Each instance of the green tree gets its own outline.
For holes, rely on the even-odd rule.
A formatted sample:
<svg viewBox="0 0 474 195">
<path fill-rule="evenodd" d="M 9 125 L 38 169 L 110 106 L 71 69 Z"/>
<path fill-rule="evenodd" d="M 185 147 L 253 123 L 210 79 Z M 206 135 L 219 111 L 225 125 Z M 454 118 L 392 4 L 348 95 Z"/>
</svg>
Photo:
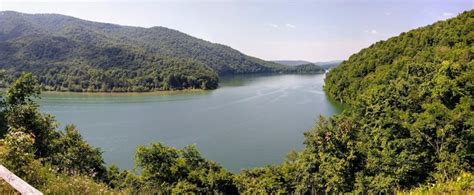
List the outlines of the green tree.
<svg viewBox="0 0 474 195">
<path fill-rule="evenodd" d="M 36 149 L 36 156 L 41 157 L 46 157 L 50 155 L 53 150 L 53 140 L 58 137 L 58 132 L 55 131 L 57 124 L 53 116 L 41 114 L 39 110 L 39 106 L 34 102 L 34 98 L 38 98 L 40 92 L 33 75 L 29 73 L 25 73 L 17 80 L 13 84 L 8 90 L 6 96 L 6 106 L 7 108 L 5 116 L 6 123 L 9 128 L 18 129 L 23 129 L 25 133 L 32 134 L 35 140 L 34 144 Z"/>
<path fill-rule="evenodd" d="M 60 132 L 59 138 L 54 141 L 55 152 L 50 156 L 48 158 L 52 164 L 57 166 L 61 171 L 66 172 L 71 172 L 77 174 L 87 175 L 97 179 L 104 180 L 106 179 L 106 168 L 104 165 L 104 161 L 102 157 L 102 152 L 97 148 L 93 147 L 84 141 L 82 137 L 74 125 L 69 125 L 65 127 L 64 132 Z"/>
<path fill-rule="evenodd" d="M 0 90 L 0 139 L 5 137 L 4 136 L 6 135 L 7 131 L 7 124 L 5 120 L 5 115 L 6 111 L 5 104 L 4 95 L 3 91 Z M 0 87 L 6 87 L 4 86 L 5 78 L 5 72 L 4 70 L 0 70 Z"/>
<path fill-rule="evenodd" d="M 3 165 L 18 176 L 28 182 L 34 186 L 38 186 L 42 185 L 46 182 L 44 177 L 42 177 L 41 172 L 42 166 L 41 162 L 35 159 L 35 147 L 33 146 L 34 138 L 29 134 L 25 133 L 23 129 L 10 129 L 4 140 L 6 152 L 1 154 L 0 159 L 1 164 Z"/>
<path fill-rule="evenodd" d="M 28 159 L 32 158 L 31 163 L 42 164 L 46 167 L 52 165 L 59 171 L 70 174 L 82 174 L 91 176 L 97 179 L 104 179 L 106 172 L 100 150 L 92 147 L 84 141 L 74 126 L 67 126 L 64 133 L 57 130 L 58 125 L 53 116 L 41 113 L 39 110 L 39 105 L 34 101 L 40 94 L 35 77 L 31 73 L 26 73 L 13 83 L 7 91 L 3 121 L 8 128 L 8 135 L 12 133 L 30 136 L 31 140 L 32 149 L 23 149 L 29 152 L 15 152 L 16 148 L 20 150 L 22 146 L 15 146 L 7 147 L 9 151 L 13 152 L 6 160 L 7 162 L 16 158 L 21 158 L 26 155 Z M 22 143 L 22 140 L 16 140 L 15 136 L 8 136 L 9 143 Z M 18 139 L 26 140 L 19 136 Z"/>
<path fill-rule="evenodd" d="M 237 190 L 233 182 L 232 174 L 228 173 L 224 169 L 213 162 L 205 160 L 194 145 L 189 146 L 179 150 L 171 147 L 167 147 L 159 143 L 155 143 L 147 147 L 142 145 L 137 149 L 136 158 L 137 165 L 142 169 L 142 177 L 144 184 L 143 190 L 158 190 L 162 193 L 179 192 L 188 192 L 191 190 L 195 193 L 215 192 L 216 193 L 235 193 Z"/>
</svg>

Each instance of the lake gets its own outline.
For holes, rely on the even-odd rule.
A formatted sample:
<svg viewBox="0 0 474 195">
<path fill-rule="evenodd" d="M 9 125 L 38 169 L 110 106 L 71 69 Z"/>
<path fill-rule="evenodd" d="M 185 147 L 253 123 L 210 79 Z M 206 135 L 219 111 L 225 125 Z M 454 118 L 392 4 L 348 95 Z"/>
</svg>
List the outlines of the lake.
<svg viewBox="0 0 474 195">
<path fill-rule="evenodd" d="M 302 149 L 304 137 L 303 133 L 312 127 L 319 115 L 329 116 L 341 111 L 341 107 L 330 101 L 323 92 L 324 75 L 266 75 L 238 76 L 222 78 L 218 89 L 209 91 L 163 95 L 150 94 L 132 95 L 125 94 L 113 95 L 60 93 L 62 94 L 44 94 L 40 102 L 42 111 L 55 115 L 63 128 L 65 124 L 75 124 L 88 142 L 104 151 L 104 158 L 108 164 L 117 164 L 120 168 L 132 169 L 134 165 L 134 154 L 137 146 L 158 142 L 180 148 L 190 144 L 196 144 L 205 157 L 219 163 L 229 170 L 235 172 L 241 169 L 280 163 L 289 151 Z"/>
</svg>

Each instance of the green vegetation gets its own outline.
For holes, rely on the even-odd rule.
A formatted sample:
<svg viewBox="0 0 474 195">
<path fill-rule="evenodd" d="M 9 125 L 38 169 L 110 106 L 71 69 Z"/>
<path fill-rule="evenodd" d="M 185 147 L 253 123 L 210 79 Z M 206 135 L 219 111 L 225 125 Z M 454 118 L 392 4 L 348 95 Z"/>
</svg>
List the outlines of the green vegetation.
<svg viewBox="0 0 474 195">
<path fill-rule="evenodd" d="M 309 64 L 312 62 L 301 60 L 274 60 L 273 62 L 284 65 L 291 66 L 295 66 L 307 64 Z"/>
<path fill-rule="evenodd" d="M 472 181 L 474 149 L 474 96 L 474 64 L 473 60 L 474 24 L 474 11 L 470 10 L 455 18 L 411 31 L 385 41 L 377 43 L 352 56 L 327 75 L 325 89 L 331 97 L 348 105 L 349 108 L 339 115 L 328 118 L 321 117 L 316 126 L 305 134 L 305 147 L 302 151 L 290 153 L 287 160 L 281 165 L 245 170 L 235 177 L 240 192 L 273 194 L 280 193 L 309 193 L 313 194 L 334 193 L 393 193 L 397 192 L 430 193 L 448 192 L 452 193 L 471 192 L 474 186 Z"/>
<path fill-rule="evenodd" d="M 219 165 L 203 158 L 194 145 L 179 149 L 164 146 L 158 143 L 139 147 L 136 154 L 136 164 L 140 174 L 125 170 L 120 170 L 115 166 L 105 167 L 100 150 L 89 145 L 83 140 L 74 126 L 67 126 L 64 131 L 59 131 L 54 117 L 40 113 L 37 105 L 33 100 L 40 92 L 33 74 L 24 74 L 10 86 L 1 103 L 0 128 L 5 141 L 0 157 L 0 163 L 40 190 L 51 193 L 72 191 L 95 192 L 162 193 L 166 194 L 201 193 L 290 194 L 295 193 L 308 194 L 337 193 L 442 193 L 469 192 L 473 191 L 474 151 L 474 75 L 473 48 L 474 36 L 474 10 L 463 13 L 455 18 L 411 31 L 372 46 L 354 55 L 328 74 L 325 88 L 331 97 L 350 106 L 342 114 L 328 118 L 321 117 L 314 128 L 305 133 L 305 146 L 302 151 L 290 153 L 282 164 L 247 170 L 235 175 L 226 171 Z"/>
<path fill-rule="evenodd" d="M 8 90 L 3 98 L 0 110 L 2 123 L 0 125 L 4 130 L 0 136 L 4 138 L 2 149 L 0 156 L 0 163 L 32 185 L 44 191 L 53 187 L 58 180 L 63 180 L 56 177 L 83 175 L 91 180 L 102 181 L 106 176 L 106 169 L 100 151 L 86 143 L 78 133 L 74 126 L 68 126 L 64 132 L 57 130 L 57 123 L 52 115 L 40 114 L 38 105 L 32 100 L 40 94 L 36 79 L 30 73 L 22 75 L 17 81 L 16 80 Z M 100 185 L 91 181 L 91 185 Z"/>
<path fill-rule="evenodd" d="M 308 63 L 310 64 L 306 64 L 295 66 L 290 67 L 286 72 L 290 73 L 303 74 L 318 74 L 323 73 L 326 71 L 320 66 L 316 65 L 312 63 Z"/>
<path fill-rule="evenodd" d="M 318 65 L 327 70 L 335 68 L 340 65 L 343 61 L 339 60 L 334 60 L 336 61 L 322 62 L 318 62 L 314 64 Z"/>
<path fill-rule="evenodd" d="M 142 170 L 140 176 L 128 171 L 120 171 L 116 166 L 106 167 L 100 150 L 91 146 L 85 142 L 74 125 L 67 125 L 63 131 L 57 129 L 58 125 L 53 116 L 40 113 L 38 105 L 33 101 L 40 93 L 39 87 L 35 78 L 30 72 L 23 75 L 10 86 L 2 100 L 1 115 L 4 122 L 0 124 L 5 131 L 0 135 L 4 140 L 0 148 L 0 163 L 29 183 L 46 193 L 82 192 L 89 193 L 124 192 L 171 193 L 200 192 L 233 193 L 237 191 L 233 181 L 233 175 L 214 162 L 209 161 L 204 159 L 195 146 L 189 146 L 180 150 L 158 144 L 154 144 L 148 147 L 143 146 L 138 148 L 136 159 L 138 168 Z"/>
<path fill-rule="evenodd" d="M 397 192 L 397 194 L 468 194 L 473 192 L 474 190 L 474 175 L 471 173 L 461 173 L 455 180 L 451 180 L 443 183 L 428 184 L 424 186 L 418 187 L 417 188 L 406 191 Z"/>
<path fill-rule="evenodd" d="M 17 191 L 6 182 L 2 179 L 0 179 L 0 194 L 13 194 L 18 193 Z"/>
<path fill-rule="evenodd" d="M 473 138 L 474 132 L 474 64 L 473 57 L 474 27 L 474 10 L 467 11 L 455 18 L 411 31 L 375 44 L 352 56 L 327 75 L 325 88 L 330 96 L 352 107 L 341 115 L 330 120 L 329 125 L 322 125 L 320 129 L 310 131 L 310 135 L 316 133 L 315 139 L 316 143 L 335 142 L 337 150 L 328 153 L 338 162 L 329 167 L 336 170 L 331 174 L 342 176 L 335 181 L 348 180 L 342 185 L 332 185 L 325 187 L 326 192 L 333 186 L 338 186 L 337 191 L 352 191 L 387 192 L 398 188 L 405 189 L 429 182 L 443 182 L 455 178 L 462 172 L 472 172 L 474 168 Z M 323 149 L 315 152 L 327 152 Z M 328 170 L 328 167 L 318 173 Z"/>
<path fill-rule="evenodd" d="M 318 73 L 314 67 L 289 67 L 247 56 L 229 47 L 204 41 L 174 30 L 161 27 L 143 28 L 123 26 L 86 21 L 66 16 L 51 14 L 37 14 L 33 15 L 7 11 L 0 13 L 0 69 L 6 70 L 8 74 L 7 83 L 0 84 L 0 88 L 11 83 L 20 76 L 21 72 L 27 71 L 36 75 L 43 90 L 86 92 L 138 92 L 162 90 L 197 89 L 215 89 L 218 85 L 218 75 L 254 73 Z"/>
</svg>

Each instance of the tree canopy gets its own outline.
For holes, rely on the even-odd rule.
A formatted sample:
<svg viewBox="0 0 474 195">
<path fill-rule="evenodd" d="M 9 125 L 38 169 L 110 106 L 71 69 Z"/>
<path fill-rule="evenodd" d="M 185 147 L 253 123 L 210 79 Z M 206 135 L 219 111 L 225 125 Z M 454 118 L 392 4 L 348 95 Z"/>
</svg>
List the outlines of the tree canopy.
<svg viewBox="0 0 474 195">
<path fill-rule="evenodd" d="M 327 75 L 325 89 L 331 97 L 348 105 L 347 109 L 341 114 L 327 118 L 322 116 L 314 127 L 305 133 L 305 146 L 300 152 L 291 152 L 282 164 L 245 170 L 237 174 L 230 173 L 216 163 L 205 159 L 194 145 L 179 149 L 165 146 L 159 143 L 138 147 L 136 154 L 136 165 L 139 172 L 119 169 L 115 166 L 105 167 L 100 150 L 87 144 L 73 125 L 67 126 L 64 131 L 59 131 L 53 116 L 41 113 L 35 99 L 39 93 L 37 80 L 32 73 L 22 74 L 1 97 L 0 112 L 0 135 L 4 137 L 3 148 L 0 152 L 0 163 L 31 184 L 49 193 L 79 192 L 98 193 L 113 191 L 135 193 L 152 193 L 175 194 L 192 193 L 301 194 L 346 193 L 393 193 L 397 191 L 409 191 L 415 187 L 431 185 L 441 189 L 449 189 L 451 185 L 460 190 L 471 189 L 474 184 L 474 99 L 473 95 L 474 69 L 473 55 L 474 29 L 474 10 L 464 12 L 455 18 L 403 33 L 399 36 L 373 45 L 352 56 Z M 179 85 L 179 77 L 168 78 Z"/>
<path fill-rule="evenodd" d="M 398 190 L 405 190 L 430 183 L 444 182 L 456 180 L 459 175 L 469 178 L 474 170 L 474 64 L 473 60 L 474 24 L 474 10 L 465 12 L 454 18 L 410 31 L 384 41 L 379 42 L 355 54 L 327 74 L 325 88 L 330 97 L 344 103 L 348 107 L 342 114 L 328 118 L 321 117 L 314 128 L 305 133 L 305 148 L 280 165 L 247 170 L 237 176 L 237 182 L 241 190 L 251 193 L 343 193 L 347 192 L 360 193 L 392 193 Z M 472 186 L 472 182 L 467 182 L 467 187 Z"/>
<path fill-rule="evenodd" d="M 319 73 L 316 66 L 312 67 L 290 67 L 248 56 L 227 46 L 221 45 L 198 39 L 178 31 L 161 27 L 143 28 L 92 22 L 66 16 L 54 14 L 26 14 L 9 11 L 2 11 L 0 15 L 0 68 L 7 71 L 7 82 L 1 85 L 10 84 L 25 71 L 31 72 L 38 77 L 39 83 L 44 90 L 86 92 L 138 92 L 158 90 L 196 89 L 215 89 L 218 84 L 218 75 L 256 73 Z"/>
</svg>

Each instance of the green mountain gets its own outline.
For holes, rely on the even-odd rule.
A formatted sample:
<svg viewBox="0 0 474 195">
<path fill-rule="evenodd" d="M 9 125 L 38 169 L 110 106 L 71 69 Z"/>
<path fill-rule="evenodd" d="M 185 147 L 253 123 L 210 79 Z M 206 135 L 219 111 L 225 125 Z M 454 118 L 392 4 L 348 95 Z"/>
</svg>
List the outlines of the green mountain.
<svg viewBox="0 0 474 195">
<path fill-rule="evenodd" d="M 472 61 L 474 53 L 472 45 L 474 41 L 474 21 L 473 17 L 474 11 L 470 10 L 455 18 L 445 21 L 441 21 L 431 25 L 406 32 L 385 41 L 380 41 L 368 47 L 353 55 L 330 73 L 326 80 L 326 89 L 329 94 L 336 99 L 343 102 L 350 102 L 353 98 L 374 87 L 388 85 L 397 80 L 403 79 L 410 83 L 413 76 L 419 77 L 415 84 L 419 86 L 424 82 L 433 81 L 437 73 L 441 71 L 446 71 L 450 72 L 445 79 L 451 81 L 458 77 L 463 79 L 452 83 L 431 83 L 426 90 L 433 90 L 429 87 L 433 87 L 445 84 L 453 87 L 447 91 L 443 91 L 441 95 L 446 95 L 450 94 L 454 97 L 442 97 L 447 101 L 453 101 L 450 103 L 457 103 L 462 95 L 472 95 L 473 88 L 472 84 L 473 74 L 470 74 L 474 65 Z M 450 85 L 456 85 L 463 88 L 467 92 L 454 91 L 454 86 Z"/>
<path fill-rule="evenodd" d="M 323 73 L 325 72 L 325 68 L 318 64 L 305 61 L 301 60 L 279 60 L 275 61 L 271 61 L 282 65 L 289 66 L 287 72 L 295 73 L 300 74 L 318 74 Z"/>
<path fill-rule="evenodd" d="M 26 14 L 4 10 L 0 15 L 0 69 L 5 69 L 13 77 L 17 77 L 21 71 L 30 71 L 39 77 L 40 82 L 45 89 L 52 90 L 87 91 L 141 91 L 195 88 L 212 89 L 217 87 L 218 75 L 273 72 L 297 72 L 296 68 L 290 68 L 274 63 L 248 56 L 230 47 L 201 40 L 177 31 L 162 27 L 143 28 L 92 22 L 66 16 L 54 14 Z"/>
<path fill-rule="evenodd" d="M 86 143 L 73 124 L 60 131 L 53 116 L 40 113 L 39 105 L 35 101 L 39 94 L 35 79 L 30 73 L 22 75 L 4 94 L 0 93 L 0 136 L 4 136 L 4 141 L 0 143 L 0 160 L 4 166 L 29 183 L 48 194 L 83 191 L 87 193 L 131 193 L 165 194 L 208 193 L 233 194 L 382 194 L 409 193 L 422 194 L 440 193 L 472 194 L 474 183 L 474 54 L 474 10 L 465 12 L 454 18 L 410 31 L 373 45 L 352 56 L 327 74 L 325 89 L 331 97 L 347 104 L 347 108 L 341 114 L 328 118 L 322 116 L 313 128 L 305 133 L 304 148 L 298 152 L 290 152 L 282 164 L 244 170 L 236 174 L 228 172 L 216 163 L 205 159 L 194 145 L 179 149 L 165 146 L 159 143 L 138 147 L 136 154 L 137 171 L 120 170 L 114 165 L 107 168 L 99 150 Z"/>
<path fill-rule="evenodd" d="M 442 183 L 448 181 L 459 180 L 459 176 L 466 172 L 473 173 L 474 169 L 474 44 L 474 10 L 470 10 L 450 19 L 406 32 L 385 41 L 380 41 L 354 55 L 326 75 L 325 89 L 329 96 L 348 105 L 348 109 L 338 116 L 323 120 L 312 130 L 306 134 L 306 150 L 310 152 L 308 159 L 315 159 L 320 169 L 313 174 L 322 177 L 326 192 L 330 190 L 376 193 L 392 192 L 397 189 L 407 189 L 421 185 L 431 185 L 436 182 Z"/>
<path fill-rule="evenodd" d="M 384 41 L 379 42 L 355 54 L 327 74 L 325 84 L 325 89 L 330 97 L 346 104 L 343 113 L 327 118 L 322 116 L 314 127 L 305 133 L 305 146 L 302 151 L 288 154 L 287 159 L 280 165 L 241 171 L 236 177 L 239 192 L 245 194 L 261 193 L 304 194 L 393 194 L 398 191 L 408 191 L 417 187 L 422 190 L 426 187 L 433 188 L 428 191 L 447 193 L 471 193 L 474 185 L 472 178 L 474 171 L 474 30 L 474 10 L 469 10 L 454 18 L 410 31 Z"/>
<path fill-rule="evenodd" d="M 327 70 L 330 69 L 334 68 L 340 65 L 343 61 L 341 60 L 335 60 L 333 61 L 321 62 L 317 62 L 314 64 L 318 65 Z"/>
<path fill-rule="evenodd" d="M 284 65 L 291 66 L 295 66 L 307 64 L 309 64 L 312 62 L 301 60 L 274 60 L 273 62 Z"/>
<path fill-rule="evenodd" d="M 291 73 L 302 74 L 318 74 L 326 72 L 324 71 L 326 70 L 322 67 L 313 63 L 307 63 L 309 64 L 305 64 L 293 66 L 289 67 L 289 70 L 291 70 Z"/>
<path fill-rule="evenodd" d="M 342 62 L 341 60 L 337 60 L 324 62 L 312 62 L 301 60 L 275 60 L 271 62 L 274 62 L 282 65 L 291 66 L 297 66 L 313 64 L 322 68 L 323 69 L 327 70 L 333 68 L 334 68 L 341 64 Z"/>
</svg>

